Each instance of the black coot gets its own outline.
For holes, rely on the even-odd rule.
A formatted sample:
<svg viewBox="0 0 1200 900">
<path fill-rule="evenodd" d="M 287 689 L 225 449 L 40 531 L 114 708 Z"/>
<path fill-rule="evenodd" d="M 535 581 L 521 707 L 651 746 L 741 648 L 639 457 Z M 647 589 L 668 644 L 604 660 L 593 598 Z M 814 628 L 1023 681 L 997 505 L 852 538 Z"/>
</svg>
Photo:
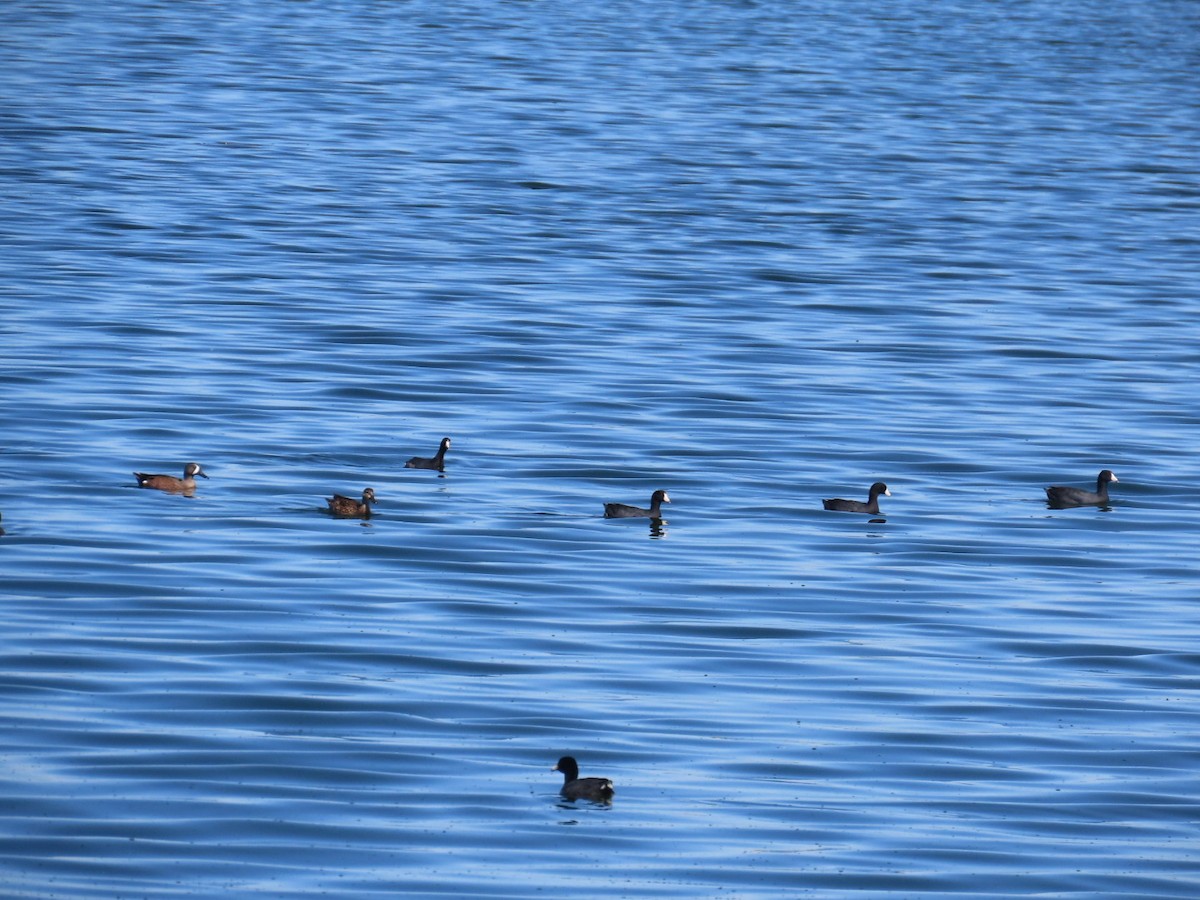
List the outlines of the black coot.
<svg viewBox="0 0 1200 900">
<path fill-rule="evenodd" d="M 620 503 L 604 503 L 605 518 L 616 518 L 647 517 L 657 519 L 662 518 L 661 509 L 662 504 L 671 502 L 666 490 L 657 490 L 652 494 L 650 508 L 647 509 Z"/>
<path fill-rule="evenodd" d="M 823 506 L 825 510 L 842 511 L 875 514 L 879 516 L 880 512 L 878 501 L 880 495 L 892 496 L 886 484 L 882 482 L 876 482 L 870 488 L 868 502 L 842 499 L 823 499 Z"/>
<path fill-rule="evenodd" d="M 573 757 L 563 756 L 552 770 L 562 772 L 564 776 L 564 783 L 560 791 L 561 795 L 568 800 L 587 800 L 595 802 L 610 802 L 615 792 L 611 779 L 599 777 L 580 778 L 578 764 Z"/>
<path fill-rule="evenodd" d="M 1067 486 L 1053 486 L 1045 488 L 1049 507 L 1058 509 L 1089 505 L 1107 505 L 1109 501 L 1108 486 L 1109 482 L 1116 483 L 1120 481 L 1111 470 L 1105 469 L 1100 472 L 1097 479 L 1097 487 L 1095 492 L 1079 488 Z"/>
<path fill-rule="evenodd" d="M 405 468 L 428 469 L 440 471 L 444 471 L 444 461 L 446 453 L 451 444 L 450 437 L 445 437 L 440 442 L 439 449 L 435 456 L 430 458 L 414 457 L 409 459 L 405 464 Z"/>
</svg>

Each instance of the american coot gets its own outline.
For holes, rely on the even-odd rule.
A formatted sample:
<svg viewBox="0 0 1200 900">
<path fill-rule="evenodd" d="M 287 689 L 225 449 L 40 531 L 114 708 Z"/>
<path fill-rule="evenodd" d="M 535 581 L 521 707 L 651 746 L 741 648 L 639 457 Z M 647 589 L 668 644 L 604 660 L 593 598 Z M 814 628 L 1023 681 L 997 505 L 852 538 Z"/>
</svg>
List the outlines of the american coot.
<svg viewBox="0 0 1200 900">
<path fill-rule="evenodd" d="M 149 474 L 134 472 L 139 487 L 155 489 L 175 493 L 193 493 L 196 487 L 195 476 L 206 478 L 210 477 L 202 471 L 200 465 L 194 462 L 185 464 L 183 478 L 162 474 Z"/>
<path fill-rule="evenodd" d="M 440 471 L 444 471 L 444 459 L 447 451 L 451 444 L 450 437 L 444 437 L 440 443 L 438 452 L 433 458 L 412 457 L 405 464 L 405 468 L 426 469 L 430 469 Z"/>
<path fill-rule="evenodd" d="M 604 518 L 628 518 L 647 517 L 657 519 L 661 518 L 661 504 L 671 502 L 665 490 L 657 490 L 652 494 L 649 509 L 618 503 L 604 503 Z"/>
<path fill-rule="evenodd" d="M 352 498 L 337 494 L 327 499 L 329 511 L 338 516 L 370 517 L 370 504 L 377 502 L 375 494 L 372 488 L 368 487 L 363 492 L 361 502 Z"/>
<path fill-rule="evenodd" d="M 1105 469 L 1100 472 L 1097 479 L 1097 487 L 1095 492 L 1068 486 L 1053 486 L 1045 488 L 1048 505 L 1052 508 L 1060 509 L 1064 508 L 1089 505 L 1105 505 L 1109 503 L 1108 485 L 1111 481 L 1116 484 L 1119 480 L 1111 470 Z"/>
<path fill-rule="evenodd" d="M 586 800 L 605 803 L 610 802 L 615 792 L 611 779 L 599 777 L 579 778 L 578 764 L 573 757 L 563 756 L 552 769 L 564 774 L 564 783 L 560 792 L 563 797 L 569 800 Z"/>
<path fill-rule="evenodd" d="M 880 514 L 878 499 L 880 495 L 892 496 L 886 484 L 882 482 L 876 482 L 870 488 L 868 502 L 842 499 L 823 499 L 823 506 L 825 510 L 867 513 L 876 515 Z"/>
</svg>

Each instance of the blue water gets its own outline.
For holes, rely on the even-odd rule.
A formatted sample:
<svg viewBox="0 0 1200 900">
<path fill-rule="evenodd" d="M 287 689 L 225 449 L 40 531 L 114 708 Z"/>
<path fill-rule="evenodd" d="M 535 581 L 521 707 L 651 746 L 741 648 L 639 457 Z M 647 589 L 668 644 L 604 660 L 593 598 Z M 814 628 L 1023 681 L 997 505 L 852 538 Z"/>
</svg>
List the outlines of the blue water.
<svg viewBox="0 0 1200 900">
<path fill-rule="evenodd" d="M 1200 894 L 1200 515 L 1195 491 L 1200 430 L 1200 6 L 1187 2 L 795 3 L 96 3 L 10 3 L 0 35 L 0 624 L 0 893 L 5 897 L 340 896 L 681 898 L 1078 896 L 1194 897 Z M 617 784 L 612 806 L 563 803 L 553 762 L 566 753 Z M 1091 485 L 1102 467 L 1118 473 L 1109 508 L 1046 509 L 1045 484 Z M 191 498 L 137 489 L 132 471 L 177 473 L 192 459 L 210 474 Z M 673 497 L 665 522 L 603 520 L 605 500 L 645 505 L 657 487 Z M 323 498 L 372 486 L 380 500 L 370 521 L 329 518 Z M 822 497 L 859 498 L 879 478 L 892 487 L 879 517 L 824 512 Z M 402 468 L 408 456 L 433 454 L 442 435 L 454 438 L 445 474 Z"/>
</svg>

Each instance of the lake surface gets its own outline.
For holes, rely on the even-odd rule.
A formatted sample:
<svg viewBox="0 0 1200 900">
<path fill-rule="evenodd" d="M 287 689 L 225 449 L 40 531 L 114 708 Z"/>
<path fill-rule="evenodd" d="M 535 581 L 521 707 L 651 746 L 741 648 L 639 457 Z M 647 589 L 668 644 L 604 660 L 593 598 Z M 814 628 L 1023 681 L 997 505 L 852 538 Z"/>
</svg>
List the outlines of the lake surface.
<svg viewBox="0 0 1200 900">
<path fill-rule="evenodd" d="M 737 2 L 101 4 L 47 0 L 9 5 L 0 44 L 0 605 L 0 895 L 16 898 L 221 896 L 710 898 L 1200 896 L 1200 515 L 1196 489 L 1200 440 L 1200 5 L 1184 2 Z M 612 806 L 561 802 L 553 762 L 566 753 L 617 784 Z M 1044 485 L 1092 485 L 1102 467 L 1118 473 L 1109 506 L 1047 510 Z M 210 474 L 191 498 L 136 488 L 133 471 L 177 473 L 193 459 Z M 672 495 L 665 522 L 604 520 L 604 501 L 644 504 L 658 487 Z M 369 521 L 328 517 L 323 498 L 372 486 L 380 499 Z M 822 497 L 863 498 L 875 479 L 891 486 L 880 517 L 823 511 Z M 452 436 L 445 474 L 402 467 Z"/>
</svg>

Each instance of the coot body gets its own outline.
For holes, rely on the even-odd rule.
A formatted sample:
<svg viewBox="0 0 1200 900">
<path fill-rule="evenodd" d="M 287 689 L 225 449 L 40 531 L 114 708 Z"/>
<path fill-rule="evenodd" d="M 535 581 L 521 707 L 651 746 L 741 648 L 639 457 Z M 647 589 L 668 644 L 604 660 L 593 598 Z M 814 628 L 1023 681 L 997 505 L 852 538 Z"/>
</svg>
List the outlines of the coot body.
<svg viewBox="0 0 1200 900">
<path fill-rule="evenodd" d="M 625 504 L 612 502 L 604 504 L 604 518 L 652 518 L 657 519 L 662 518 L 661 507 L 662 503 L 671 503 L 670 498 L 665 490 L 656 490 L 652 495 L 649 508 L 642 508 Z"/>
<path fill-rule="evenodd" d="M 844 499 L 823 499 L 823 506 L 825 510 L 865 513 L 879 515 L 880 511 L 878 500 L 880 495 L 892 496 L 886 484 L 882 482 L 875 482 L 870 489 L 867 502 Z"/>
<path fill-rule="evenodd" d="M 1048 504 L 1053 508 L 1059 509 L 1090 505 L 1107 505 L 1109 501 L 1108 484 L 1120 482 L 1111 470 L 1105 469 L 1098 474 L 1096 492 L 1069 486 L 1052 486 L 1045 489 Z"/>
<path fill-rule="evenodd" d="M 580 778 L 578 764 L 573 757 L 563 756 L 552 770 L 562 772 L 564 776 L 564 783 L 560 791 L 561 795 L 568 800 L 585 800 L 604 803 L 611 801 L 615 791 L 611 779 L 601 777 L 590 777 Z"/>
<path fill-rule="evenodd" d="M 414 457 L 409 459 L 405 464 L 405 468 L 424 469 L 428 469 L 440 471 L 444 471 L 445 463 L 445 455 L 451 444 L 450 437 L 444 437 L 440 443 L 438 452 L 431 458 Z"/>
</svg>

